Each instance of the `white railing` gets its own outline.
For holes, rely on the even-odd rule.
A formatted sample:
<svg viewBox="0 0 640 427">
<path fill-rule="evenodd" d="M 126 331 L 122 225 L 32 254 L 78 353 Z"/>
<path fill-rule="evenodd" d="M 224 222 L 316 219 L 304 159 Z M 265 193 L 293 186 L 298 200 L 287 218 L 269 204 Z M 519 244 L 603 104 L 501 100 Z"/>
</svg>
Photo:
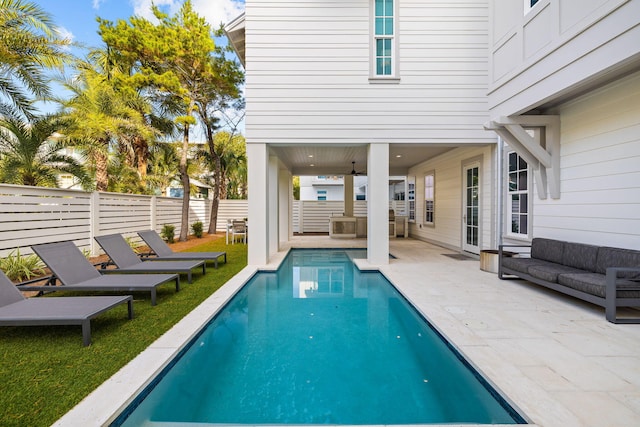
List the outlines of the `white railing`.
<svg viewBox="0 0 640 427">
<path fill-rule="evenodd" d="M 58 189 L 0 184 L 0 257 L 5 257 L 19 247 L 21 255 L 32 253 L 30 246 L 36 244 L 72 240 L 79 248 L 91 251 L 92 256 L 99 253 L 99 248 L 92 237 L 117 232 L 138 241 L 137 230 L 152 229 L 160 232 L 165 224 L 175 225 L 175 235 L 179 236 L 181 229 L 182 198 L 178 198 Z M 341 201 L 294 201 L 292 222 L 294 233 L 328 233 L 329 219 L 332 215 L 343 215 L 345 204 Z M 228 219 L 249 218 L 247 200 L 220 200 L 216 227 L 217 231 L 224 231 Z M 201 220 L 204 230 L 208 230 L 211 208 L 211 199 L 191 199 L 189 209 L 189 225 Z M 354 216 L 366 216 L 367 210 L 366 201 L 354 201 Z M 391 201 L 388 207 L 400 215 L 405 214 L 405 201 Z"/>
</svg>

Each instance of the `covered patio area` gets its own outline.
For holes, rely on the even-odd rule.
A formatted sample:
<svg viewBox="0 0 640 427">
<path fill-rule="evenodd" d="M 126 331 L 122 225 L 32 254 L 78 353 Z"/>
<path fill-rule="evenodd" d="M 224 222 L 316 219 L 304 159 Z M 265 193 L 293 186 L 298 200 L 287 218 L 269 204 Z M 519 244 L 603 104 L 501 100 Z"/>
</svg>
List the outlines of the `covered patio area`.
<svg viewBox="0 0 640 427">
<path fill-rule="evenodd" d="M 522 281 L 500 281 L 496 274 L 480 271 L 478 260 L 449 257 L 451 250 L 412 239 L 399 239 L 390 241 L 390 252 L 395 257 L 380 269 L 442 334 L 517 407 L 526 415 L 532 424 L 542 426 L 630 426 L 640 424 L 640 329 L 635 325 L 617 325 L 605 321 L 603 309 Z M 101 425 L 106 422 L 194 335 L 256 270 L 256 266 L 249 266 L 225 285 L 171 330 L 57 422 L 55 426 Z M 276 269 L 290 247 L 367 247 L 364 239 L 338 240 L 323 236 L 296 236 L 261 269 Z"/>
</svg>

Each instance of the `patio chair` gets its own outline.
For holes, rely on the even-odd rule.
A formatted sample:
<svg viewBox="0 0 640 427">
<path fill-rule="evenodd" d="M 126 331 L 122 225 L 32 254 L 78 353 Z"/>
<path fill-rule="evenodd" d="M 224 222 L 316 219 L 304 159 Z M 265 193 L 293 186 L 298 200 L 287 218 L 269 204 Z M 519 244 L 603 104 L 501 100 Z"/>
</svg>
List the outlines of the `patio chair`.
<svg viewBox="0 0 640 427">
<path fill-rule="evenodd" d="M 128 315 L 129 319 L 133 318 L 132 296 L 128 295 L 122 296 L 88 296 L 53 298 L 25 298 L 17 288 L 1 270 L 0 273 L 0 326 L 31 326 L 54 325 L 78 325 L 82 326 L 83 345 L 88 346 L 91 342 L 91 334 L 90 321 L 97 316 L 123 303 L 128 303 Z"/>
<path fill-rule="evenodd" d="M 232 244 L 234 244 L 236 240 L 236 236 L 240 236 L 246 245 L 247 233 L 247 229 L 246 222 L 241 220 L 233 220 L 231 229 L 232 237 Z"/>
<path fill-rule="evenodd" d="M 119 234 L 112 234 L 110 235 L 96 236 L 95 239 L 113 262 L 117 268 L 109 270 L 101 270 L 105 273 L 180 273 L 187 274 L 189 283 L 192 283 L 192 269 L 201 266 L 203 274 L 207 273 L 205 261 L 201 259 L 197 260 L 172 261 L 162 260 L 143 260 L 138 257 L 123 237 Z"/>
<path fill-rule="evenodd" d="M 218 259 L 223 257 L 226 264 L 227 258 L 226 252 L 175 252 L 168 246 L 157 232 L 153 230 L 138 231 L 138 234 L 156 255 L 150 260 L 197 260 L 214 261 L 216 269 L 218 266 Z"/>
<path fill-rule="evenodd" d="M 137 274 L 103 275 L 89 262 L 72 241 L 32 245 L 33 250 L 54 274 L 52 284 L 59 280 L 62 286 L 19 286 L 22 291 L 98 291 L 119 292 L 148 291 L 151 295 L 151 304 L 156 305 L 157 288 L 161 285 L 171 281 L 175 281 L 176 293 L 180 288 L 180 279 L 178 274 L 165 274 L 141 275 Z"/>
</svg>

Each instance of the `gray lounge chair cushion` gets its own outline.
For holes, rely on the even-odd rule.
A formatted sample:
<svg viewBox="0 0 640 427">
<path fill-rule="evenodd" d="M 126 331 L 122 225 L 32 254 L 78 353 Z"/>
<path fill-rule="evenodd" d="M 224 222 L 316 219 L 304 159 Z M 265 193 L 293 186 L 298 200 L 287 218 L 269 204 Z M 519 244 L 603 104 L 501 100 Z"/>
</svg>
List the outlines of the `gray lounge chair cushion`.
<svg viewBox="0 0 640 427">
<path fill-rule="evenodd" d="M 143 261 L 135 254 L 124 238 L 118 234 L 112 234 L 112 235 L 96 236 L 95 239 L 111 259 L 116 265 L 118 269 L 104 270 L 104 273 L 114 273 L 118 274 L 125 273 L 183 273 L 187 274 L 189 283 L 191 283 L 192 273 L 192 269 L 201 266 L 203 275 L 206 271 L 206 265 L 204 260 L 183 260 L 179 261 L 161 260 L 149 260 Z"/>
<path fill-rule="evenodd" d="M 179 260 L 212 260 L 216 261 L 216 267 L 218 258 L 223 257 L 226 263 L 226 252 L 174 252 L 164 241 L 156 231 L 153 230 L 139 231 L 138 234 L 158 257 L 154 259 Z"/>
<path fill-rule="evenodd" d="M 102 313 L 120 304 L 128 303 L 128 313 L 130 320 L 133 316 L 132 296 L 101 296 L 54 298 L 25 298 L 21 293 L 2 271 L 0 271 L 0 325 L 7 326 L 69 325 L 82 325 L 83 345 L 89 345 L 91 341 L 90 320 Z"/>
<path fill-rule="evenodd" d="M 152 274 L 144 275 L 134 274 L 112 275 L 102 275 L 96 269 L 85 257 L 72 241 L 35 245 L 31 247 L 34 251 L 54 274 L 64 286 L 30 287 L 21 287 L 28 290 L 67 291 L 124 291 L 128 292 L 137 291 L 150 291 L 152 305 L 156 304 L 156 288 L 164 283 L 175 281 L 176 291 L 179 290 L 180 283 L 178 274 Z"/>
<path fill-rule="evenodd" d="M 565 242 L 556 240 L 541 238 L 535 238 L 532 240 L 531 253 L 531 258 L 534 258 L 560 264 L 563 262 L 564 246 Z"/>
<path fill-rule="evenodd" d="M 565 242 L 564 247 L 562 264 L 566 266 L 571 267 L 590 272 L 595 272 L 598 250 L 598 246 L 569 242 Z"/>
<path fill-rule="evenodd" d="M 640 268 L 640 251 L 636 251 L 628 249 L 624 249 L 607 247 L 600 247 L 598 253 L 595 272 L 603 274 L 606 274 L 606 269 L 611 267 Z M 640 273 L 632 272 L 628 272 L 626 273 L 619 273 L 618 277 L 630 279 L 640 279 Z"/>
<path fill-rule="evenodd" d="M 34 251 L 63 284 L 68 285 L 72 285 L 101 277 L 101 274 L 91 264 L 73 242 L 69 241 L 59 242 L 31 246 Z"/>
<path fill-rule="evenodd" d="M 596 273 L 582 273 L 580 274 L 560 274 L 558 278 L 558 283 L 565 286 L 603 298 L 606 296 L 606 276 Z M 640 283 L 627 280 L 620 280 L 617 282 L 618 290 L 617 298 L 640 298 L 640 290 L 636 290 L 640 285 Z M 625 288 L 634 288 L 631 290 L 625 290 Z"/>
</svg>

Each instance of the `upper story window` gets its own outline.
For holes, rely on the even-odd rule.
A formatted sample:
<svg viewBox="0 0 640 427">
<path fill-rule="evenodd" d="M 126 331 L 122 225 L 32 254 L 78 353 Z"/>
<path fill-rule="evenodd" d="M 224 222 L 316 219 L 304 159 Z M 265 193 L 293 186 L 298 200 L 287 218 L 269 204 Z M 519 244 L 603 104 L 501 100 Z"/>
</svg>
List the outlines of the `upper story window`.
<svg viewBox="0 0 640 427">
<path fill-rule="evenodd" d="M 373 79 L 388 79 L 397 77 L 396 62 L 396 17 L 394 0 L 373 0 L 374 4 L 373 13 L 373 46 L 372 50 L 373 58 L 373 71 L 372 75 Z"/>
<path fill-rule="evenodd" d="M 507 233 L 513 235 L 524 237 L 528 237 L 529 223 L 529 178 L 527 162 L 515 152 L 508 152 L 508 159 L 507 217 L 509 226 Z"/>
</svg>

